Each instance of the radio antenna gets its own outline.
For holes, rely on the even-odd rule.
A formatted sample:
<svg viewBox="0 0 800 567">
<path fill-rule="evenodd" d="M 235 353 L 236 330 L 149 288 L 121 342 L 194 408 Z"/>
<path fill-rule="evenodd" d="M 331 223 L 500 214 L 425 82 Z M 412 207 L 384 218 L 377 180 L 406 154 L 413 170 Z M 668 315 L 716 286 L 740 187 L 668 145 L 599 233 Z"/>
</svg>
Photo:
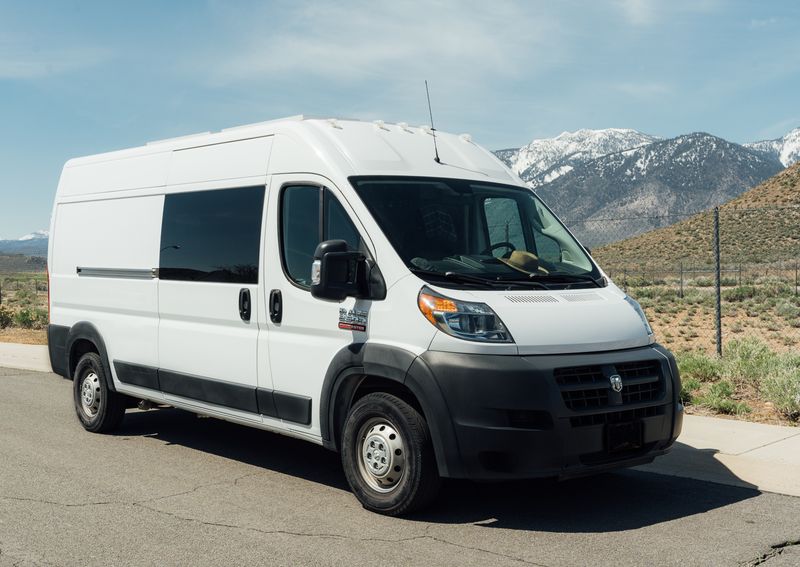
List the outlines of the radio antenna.
<svg viewBox="0 0 800 567">
<path fill-rule="evenodd" d="M 438 152 L 438 148 L 436 138 L 436 131 L 433 120 L 432 113 L 428 84 L 427 80 L 425 80 L 425 84 L 427 100 L 429 110 L 429 114 L 431 123 L 431 130 L 433 137 L 434 146 L 435 152 L 435 156 L 434 161 L 441 164 Z"/>
</svg>

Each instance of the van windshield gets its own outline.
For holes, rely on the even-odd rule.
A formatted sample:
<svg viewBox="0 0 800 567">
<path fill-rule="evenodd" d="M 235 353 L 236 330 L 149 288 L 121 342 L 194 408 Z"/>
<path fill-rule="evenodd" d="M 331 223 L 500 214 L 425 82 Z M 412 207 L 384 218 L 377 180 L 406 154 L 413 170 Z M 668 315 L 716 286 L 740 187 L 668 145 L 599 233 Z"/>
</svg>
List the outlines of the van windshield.
<svg viewBox="0 0 800 567">
<path fill-rule="evenodd" d="M 456 179 L 419 177 L 359 176 L 350 178 L 351 183 L 401 258 L 411 270 L 425 279 L 433 278 L 456 284 L 490 287 L 507 282 L 524 282 L 531 287 L 580 287 L 604 285 L 599 271 L 582 247 L 533 192 L 523 187 Z"/>
</svg>

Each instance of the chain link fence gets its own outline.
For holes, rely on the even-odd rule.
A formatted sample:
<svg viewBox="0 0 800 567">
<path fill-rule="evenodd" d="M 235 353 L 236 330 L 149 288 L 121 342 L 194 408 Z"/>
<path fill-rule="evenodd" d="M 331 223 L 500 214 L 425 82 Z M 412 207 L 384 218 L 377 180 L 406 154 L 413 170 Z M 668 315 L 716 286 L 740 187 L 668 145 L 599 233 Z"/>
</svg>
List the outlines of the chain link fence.
<svg viewBox="0 0 800 567">
<path fill-rule="evenodd" d="M 674 350 L 700 350 L 724 355 L 726 345 L 733 339 L 752 338 L 762 342 L 779 352 L 800 352 L 800 206 L 734 208 L 725 206 L 697 215 L 680 215 L 567 219 L 566 223 L 593 255 L 616 284 L 640 302 L 647 313 L 659 341 Z"/>
</svg>

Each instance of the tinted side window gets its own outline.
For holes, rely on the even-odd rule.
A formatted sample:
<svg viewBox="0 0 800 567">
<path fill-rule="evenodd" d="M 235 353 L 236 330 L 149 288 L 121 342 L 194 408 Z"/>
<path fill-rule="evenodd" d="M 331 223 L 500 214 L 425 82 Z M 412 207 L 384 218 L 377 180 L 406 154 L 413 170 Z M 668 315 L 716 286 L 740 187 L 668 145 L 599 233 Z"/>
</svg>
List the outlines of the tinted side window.
<svg viewBox="0 0 800 567">
<path fill-rule="evenodd" d="M 311 186 L 290 186 L 283 189 L 281 208 L 281 251 L 285 270 L 288 276 L 297 283 L 303 286 L 309 286 L 314 252 L 320 240 L 320 188 Z"/>
<path fill-rule="evenodd" d="M 364 250 L 363 244 L 359 234 L 343 207 L 338 201 L 329 191 L 325 191 L 324 240 L 329 240 L 338 239 L 345 240 L 350 248 L 354 250 Z"/>
<path fill-rule="evenodd" d="M 175 280 L 254 284 L 258 283 L 259 256 L 262 215 L 265 189 L 261 187 L 243 188 L 172 194 L 165 197 L 162 225 L 159 277 L 165 280 Z"/>
<path fill-rule="evenodd" d="M 361 237 L 343 207 L 329 191 L 313 186 L 288 186 L 283 189 L 281 204 L 281 253 L 286 273 L 296 283 L 305 287 L 310 286 L 311 268 L 314 253 L 318 244 L 323 240 L 344 239 L 352 250 L 365 250 Z M 320 192 L 323 191 L 323 211 L 320 210 Z"/>
</svg>

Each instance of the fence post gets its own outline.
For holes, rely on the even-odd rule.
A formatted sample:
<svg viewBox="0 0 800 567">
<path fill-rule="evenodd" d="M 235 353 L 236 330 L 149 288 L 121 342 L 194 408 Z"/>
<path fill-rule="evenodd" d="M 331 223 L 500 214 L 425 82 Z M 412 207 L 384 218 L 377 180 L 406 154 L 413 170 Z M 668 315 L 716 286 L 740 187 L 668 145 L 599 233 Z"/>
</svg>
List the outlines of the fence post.
<svg viewBox="0 0 800 567">
<path fill-rule="evenodd" d="M 714 207 L 714 247 L 715 269 L 715 291 L 716 297 L 715 314 L 716 336 L 716 349 L 717 355 L 722 356 L 722 350 L 721 300 L 721 277 L 720 254 L 720 239 L 719 216 L 719 207 Z"/>
</svg>

